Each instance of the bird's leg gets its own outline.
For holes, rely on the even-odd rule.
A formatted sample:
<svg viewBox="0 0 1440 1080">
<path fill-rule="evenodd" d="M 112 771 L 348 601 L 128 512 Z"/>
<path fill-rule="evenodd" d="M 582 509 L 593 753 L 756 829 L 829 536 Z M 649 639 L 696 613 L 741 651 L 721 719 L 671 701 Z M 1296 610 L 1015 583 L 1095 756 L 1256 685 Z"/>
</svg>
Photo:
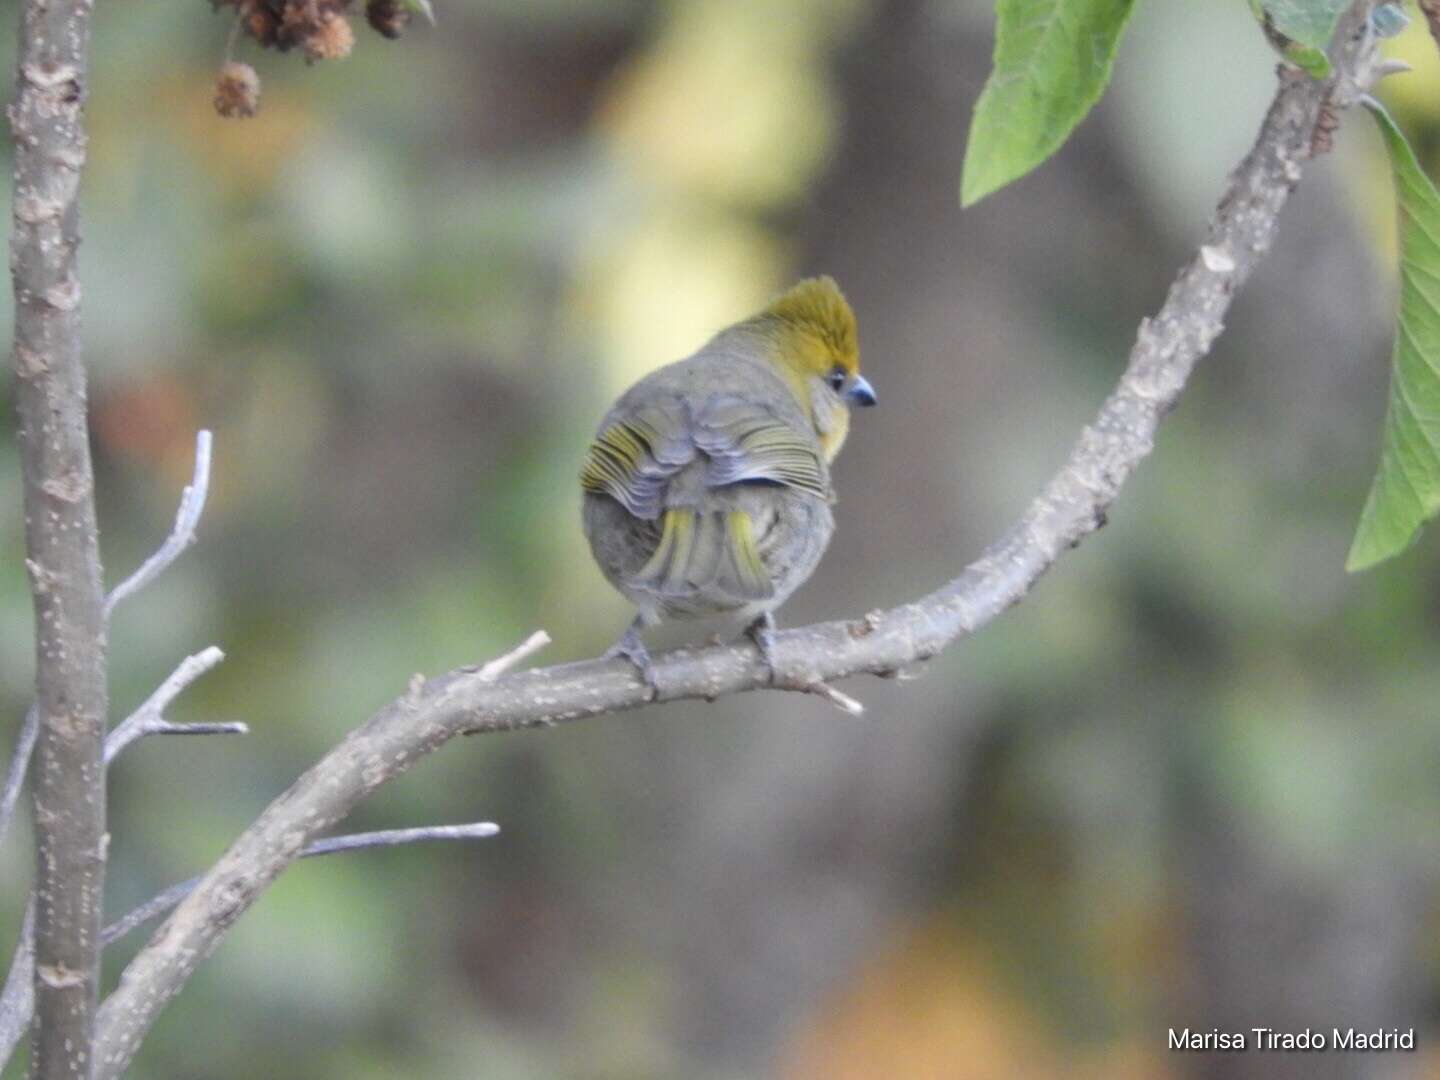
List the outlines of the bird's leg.
<svg viewBox="0 0 1440 1080">
<path fill-rule="evenodd" d="M 745 634 L 753 640 L 770 672 L 770 680 L 773 685 L 776 681 L 777 671 L 774 653 L 774 637 L 776 629 L 776 622 L 772 612 L 766 610 L 754 620 L 745 630 Z"/>
<path fill-rule="evenodd" d="M 625 658 L 636 668 L 645 684 L 658 692 L 659 688 L 652 659 L 640 636 L 640 630 L 644 623 L 641 615 L 637 614 L 623 634 L 604 654 L 604 659 Z"/>
</svg>

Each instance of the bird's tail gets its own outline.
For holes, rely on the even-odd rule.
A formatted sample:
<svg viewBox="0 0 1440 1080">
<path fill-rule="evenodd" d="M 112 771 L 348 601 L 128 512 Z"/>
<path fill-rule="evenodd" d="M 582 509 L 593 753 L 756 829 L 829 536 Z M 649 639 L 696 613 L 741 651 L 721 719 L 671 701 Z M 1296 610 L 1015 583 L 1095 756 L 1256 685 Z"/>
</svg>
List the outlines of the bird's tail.
<svg viewBox="0 0 1440 1080">
<path fill-rule="evenodd" d="M 661 537 L 654 554 L 636 575 L 635 584 L 663 595 L 686 595 L 711 586 L 740 601 L 756 601 L 770 598 L 775 590 L 758 552 L 751 519 L 743 510 L 700 511 L 673 507 L 663 513 Z"/>
</svg>

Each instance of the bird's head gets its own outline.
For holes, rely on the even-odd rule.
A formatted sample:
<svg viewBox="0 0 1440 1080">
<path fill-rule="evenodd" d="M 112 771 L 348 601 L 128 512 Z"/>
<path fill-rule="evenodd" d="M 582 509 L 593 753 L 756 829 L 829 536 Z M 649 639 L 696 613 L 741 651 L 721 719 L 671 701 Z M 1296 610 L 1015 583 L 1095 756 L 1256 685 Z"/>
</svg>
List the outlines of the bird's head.
<svg viewBox="0 0 1440 1080">
<path fill-rule="evenodd" d="M 835 281 L 827 275 L 800 281 L 742 325 L 759 334 L 766 344 L 766 359 L 775 366 L 814 425 L 827 460 L 834 460 L 848 432 L 850 406 L 873 406 L 878 400 L 869 382 L 861 375 L 855 315 Z"/>
</svg>

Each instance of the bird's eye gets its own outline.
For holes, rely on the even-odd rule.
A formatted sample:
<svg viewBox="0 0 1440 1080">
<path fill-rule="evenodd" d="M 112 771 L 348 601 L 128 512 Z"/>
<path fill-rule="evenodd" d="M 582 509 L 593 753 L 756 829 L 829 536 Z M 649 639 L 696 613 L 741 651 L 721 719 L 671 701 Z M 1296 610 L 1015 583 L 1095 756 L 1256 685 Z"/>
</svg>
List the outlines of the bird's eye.
<svg viewBox="0 0 1440 1080">
<path fill-rule="evenodd" d="M 838 392 L 842 387 L 847 377 L 844 370 L 837 367 L 830 372 L 827 379 L 829 386 Z"/>
</svg>

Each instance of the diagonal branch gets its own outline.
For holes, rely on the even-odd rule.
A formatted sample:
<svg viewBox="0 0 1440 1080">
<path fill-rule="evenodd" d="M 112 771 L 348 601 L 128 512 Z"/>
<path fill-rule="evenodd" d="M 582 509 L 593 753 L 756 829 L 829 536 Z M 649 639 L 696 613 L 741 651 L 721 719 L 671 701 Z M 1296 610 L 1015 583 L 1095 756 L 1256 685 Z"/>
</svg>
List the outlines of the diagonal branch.
<svg viewBox="0 0 1440 1080">
<path fill-rule="evenodd" d="M 1220 333 L 1231 299 L 1275 238 L 1279 212 L 1299 179 L 1323 108 L 1347 107 L 1375 75 L 1372 42 L 1365 30 L 1370 2 L 1355 0 L 1336 35 L 1336 75 L 1322 84 L 1287 68 L 1255 143 L 1229 179 L 1201 248 L 1178 275 L 1157 315 L 1143 322 L 1124 374 L 1061 468 L 1014 526 L 951 582 L 914 602 L 852 622 L 832 622 L 779 633 L 774 637 L 775 681 L 800 688 L 859 673 L 889 674 L 928 658 L 983 626 L 1024 597 L 1060 554 L 1100 527 L 1125 481 L 1149 453 L 1161 418 L 1175 405 L 1193 368 Z M 315 836 L 341 820 L 357 802 L 456 735 L 541 726 L 678 699 L 705 699 L 768 687 L 773 675 L 751 644 L 673 650 L 654 657 L 658 691 L 644 684 L 624 660 L 595 660 L 524 672 L 498 680 L 465 670 L 413 683 L 408 693 L 379 711 L 296 781 L 239 837 L 124 971 L 119 987 L 100 1009 L 95 1076 L 107 1080 L 121 1074 L 160 1011 L 217 945 L 229 927 Z"/>
<path fill-rule="evenodd" d="M 3 786 L 0 790 L 0 845 L 4 841 L 9 829 L 39 732 L 39 716 L 37 707 L 33 705 L 26 712 L 17 735 Z"/>
</svg>

